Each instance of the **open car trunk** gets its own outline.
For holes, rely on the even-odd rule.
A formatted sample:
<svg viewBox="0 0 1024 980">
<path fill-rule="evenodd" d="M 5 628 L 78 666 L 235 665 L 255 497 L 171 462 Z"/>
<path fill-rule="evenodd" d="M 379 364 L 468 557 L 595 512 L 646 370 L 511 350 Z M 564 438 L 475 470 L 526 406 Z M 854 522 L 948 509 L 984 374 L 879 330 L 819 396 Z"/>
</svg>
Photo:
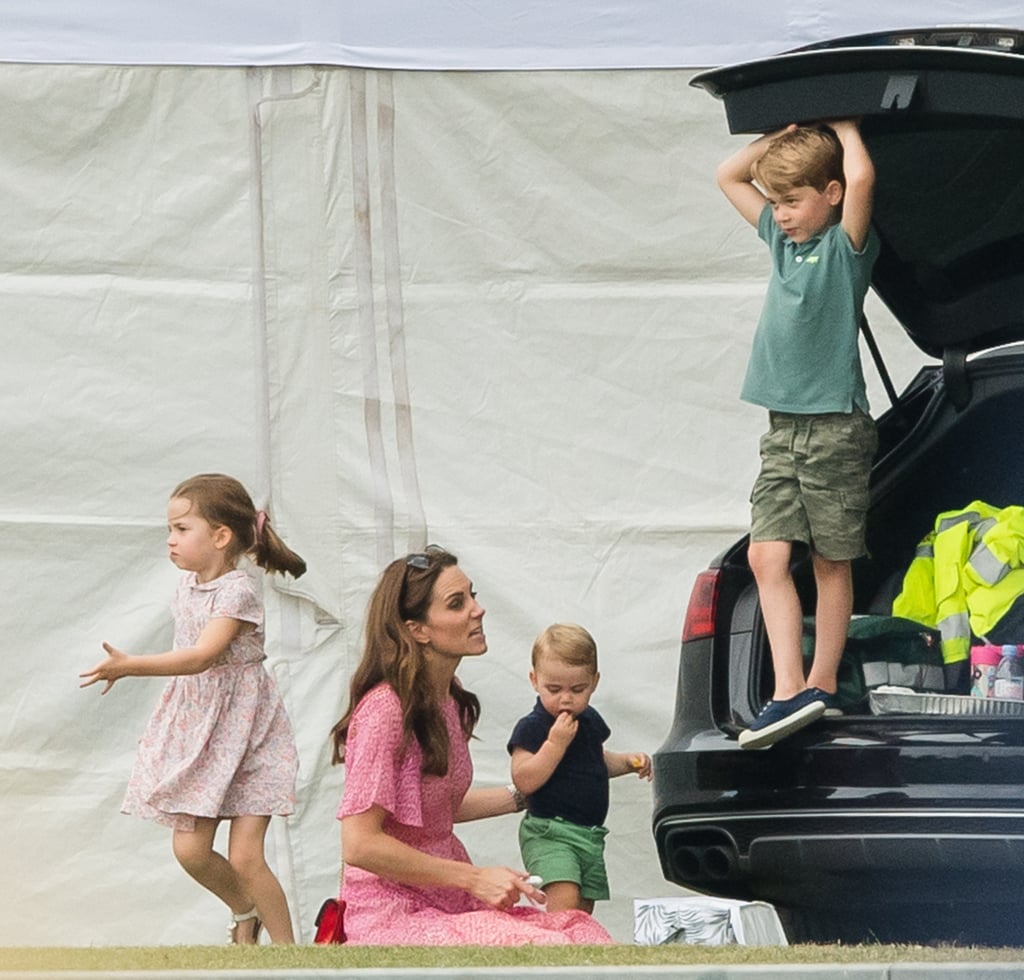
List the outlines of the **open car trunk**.
<svg viewBox="0 0 1024 980">
<path fill-rule="evenodd" d="M 948 395 L 939 366 L 922 371 L 893 408 L 879 420 L 880 449 L 873 476 L 871 508 L 868 517 L 868 556 L 854 562 L 855 617 L 890 617 L 894 600 L 921 540 L 933 529 L 937 514 L 964 508 L 978 499 L 999 508 L 1019 504 L 1024 498 L 1024 449 L 1016 435 L 1024 426 L 1024 346 L 1013 346 L 970 359 L 962 376 L 971 398 L 959 409 Z M 750 657 L 736 644 L 729 661 L 733 680 L 732 720 L 737 721 L 747 705 L 760 703 L 771 694 L 771 661 L 766 635 L 757 610 L 756 588 L 750 579 L 743 598 L 735 607 L 730 635 L 751 631 Z M 920 672 L 921 685 L 905 678 L 902 682 L 919 690 L 940 691 L 959 696 L 969 695 L 971 678 L 966 661 L 939 671 Z M 810 558 L 805 550 L 794 554 L 794 574 L 810 635 L 813 631 L 815 592 Z M 887 677 L 875 672 L 862 678 L 866 686 L 859 701 L 844 683 L 847 714 L 870 714 L 868 691 L 879 683 L 901 683 L 896 669 Z M 1024 704 L 1020 713 L 977 713 L 970 724 L 991 727 L 1024 718 Z M 852 627 L 847 659 L 859 659 L 873 644 L 858 637 L 857 622 Z M 942 666 L 937 631 L 920 628 L 935 643 L 930 652 L 922 650 L 921 663 Z M 885 641 L 862 622 L 860 634 L 875 635 L 875 658 L 885 661 Z M 749 577 L 743 545 L 726 562 Z M 848 663 L 841 678 L 862 670 L 861 663 Z M 928 709 L 941 713 L 941 705 L 933 698 Z M 876 711 L 885 700 L 876 697 Z M 907 711 L 905 698 L 899 711 Z"/>
<path fill-rule="evenodd" d="M 873 475 L 868 527 L 869 557 L 854 562 L 856 616 L 887 616 L 920 540 L 933 529 L 937 515 L 981 501 L 999 508 L 1024 503 L 1024 455 L 1018 435 L 1024 422 L 1024 345 L 1024 289 L 1024 71 L 1024 34 L 961 28 L 937 35 L 908 32 L 840 40 L 767 60 L 704 72 L 692 81 L 723 100 L 732 132 L 770 132 L 792 123 L 856 116 L 876 169 L 874 221 L 882 246 L 871 284 L 921 350 L 942 363 L 923 370 L 879 421 L 880 446 Z M 719 721 L 737 729 L 749 723 L 751 709 L 771 694 L 770 656 L 751 580 L 733 611 L 729 706 L 720 704 Z M 813 617 L 815 596 L 809 557 L 796 553 L 793 568 L 806 617 Z M 969 694 L 969 669 L 963 664 L 945 669 L 946 692 L 959 696 Z M 743 544 L 725 559 L 734 584 L 748 572 Z M 870 712 L 867 698 L 854 707 L 854 715 Z M 969 724 L 1006 724 L 975 718 Z"/>
</svg>

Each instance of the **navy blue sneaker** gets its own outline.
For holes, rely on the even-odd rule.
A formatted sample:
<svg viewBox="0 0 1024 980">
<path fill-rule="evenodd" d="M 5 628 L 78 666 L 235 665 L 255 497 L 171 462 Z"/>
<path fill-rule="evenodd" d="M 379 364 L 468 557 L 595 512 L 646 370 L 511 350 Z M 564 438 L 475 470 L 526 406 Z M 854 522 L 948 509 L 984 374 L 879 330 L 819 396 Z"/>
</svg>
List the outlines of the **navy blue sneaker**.
<svg viewBox="0 0 1024 980">
<path fill-rule="evenodd" d="M 819 689 L 810 687 L 791 698 L 777 701 L 771 700 L 766 703 L 748 729 L 739 734 L 739 745 L 746 749 L 755 749 L 769 746 L 821 718 L 825 714 L 827 694 Z"/>
<path fill-rule="evenodd" d="M 842 717 L 844 713 L 840 707 L 837 695 L 816 688 L 821 700 L 825 705 L 824 718 L 833 718 Z"/>
</svg>

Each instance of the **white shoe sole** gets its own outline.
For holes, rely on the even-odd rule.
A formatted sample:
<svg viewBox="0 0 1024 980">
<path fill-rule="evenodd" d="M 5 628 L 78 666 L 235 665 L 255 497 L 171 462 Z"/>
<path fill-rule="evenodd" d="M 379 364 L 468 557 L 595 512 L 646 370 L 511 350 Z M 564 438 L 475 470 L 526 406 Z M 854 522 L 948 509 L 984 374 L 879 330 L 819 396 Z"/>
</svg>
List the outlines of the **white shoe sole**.
<svg viewBox="0 0 1024 980">
<path fill-rule="evenodd" d="M 776 722 L 757 730 L 747 729 L 740 733 L 738 741 L 743 749 L 754 749 L 768 747 L 783 738 L 805 727 L 823 716 L 825 712 L 825 705 L 819 701 L 813 701 Z"/>
</svg>

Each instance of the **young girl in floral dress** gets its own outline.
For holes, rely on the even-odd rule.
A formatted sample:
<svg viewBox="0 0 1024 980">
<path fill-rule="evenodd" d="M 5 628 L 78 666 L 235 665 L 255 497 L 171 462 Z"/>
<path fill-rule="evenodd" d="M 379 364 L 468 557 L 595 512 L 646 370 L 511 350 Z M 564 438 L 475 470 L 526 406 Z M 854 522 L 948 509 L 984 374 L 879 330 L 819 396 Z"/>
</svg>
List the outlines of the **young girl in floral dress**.
<svg viewBox="0 0 1024 980">
<path fill-rule="evenodd" d="M 275 683 L 264 668 L 263 608 L 255 579 L 235 565 L 246 555 L 267 571 L 302 575 L 306 567 L 301 558 L 285 546 L 239 481 L 216 473 L 189 478 L 173 490 L 167 507 L 169 559 L 183 572 L 173 604 L 174 650 L 154 655 L 131 656 L 104 642 L 107 658 L 83 674 L 83 687 L 105 681 L 104 694 L 123 676 L 172 676 L 141 739 L 122 810 L 172 827 L 174 855 L 188 874 L 223 901 L 232 913 L 229 931 L 232 943 L 256 944 L 263 924 L 274 943 L 294 942 L 286 896 L 264 857 L 264 843 L 271 816 L 293 813 L 297 755 L 291 726 Z M 214 836 L 221 820 L 231 821 L 227 858 L 214 850 Z"/>
</svg>

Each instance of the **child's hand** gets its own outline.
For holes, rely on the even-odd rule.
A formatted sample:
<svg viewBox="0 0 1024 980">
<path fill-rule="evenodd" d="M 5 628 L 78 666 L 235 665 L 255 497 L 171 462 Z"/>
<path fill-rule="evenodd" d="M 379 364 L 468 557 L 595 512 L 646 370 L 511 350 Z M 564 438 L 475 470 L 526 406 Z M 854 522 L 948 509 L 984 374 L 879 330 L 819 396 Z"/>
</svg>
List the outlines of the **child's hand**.
<svg viewBox="0 0 1024 980">
<path fill-rule="evenodd" d="M 126 666 L 129 656 L 104 641 L 103 647 L 109 656 L 90 670 L 79 675 L 82 678 L 89 678 L 80 684 L 81 689 L 100 681 L 105 681 L 106 685 L 100 695 L 107 693 L 116 681 L 127 674 Z"/>
<path fill-rule="evenodd" d="M 578 729 L 578 720 L 571 712 L 563 711 L 557 716 L 548 733 L 548 739 L 562 750 L 568 747 L 574 738 Z"/>
<path fill-rule="evenodd" d="M 636 772 L 638 778 L 651 780 L 653 773 L 652 763 L 650 757 L 645 753 L 630 754 L 629 761 L 630 767 L 632 771 Z"/>
</svg>

